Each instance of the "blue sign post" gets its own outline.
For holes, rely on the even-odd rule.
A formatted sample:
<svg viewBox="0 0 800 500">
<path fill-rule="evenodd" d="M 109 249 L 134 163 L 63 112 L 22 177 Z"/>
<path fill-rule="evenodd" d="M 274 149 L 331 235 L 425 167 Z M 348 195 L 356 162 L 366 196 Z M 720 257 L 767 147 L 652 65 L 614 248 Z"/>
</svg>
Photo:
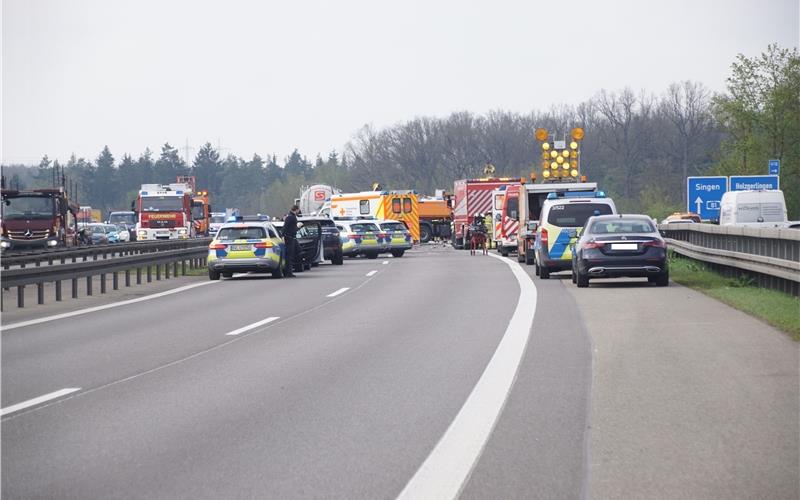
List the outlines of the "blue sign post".
<svg viewBox="0 0 800 500">
<path fill-rule="evenodd" d="M 702 220 L 718 220 L 720 212 L 720 204 L 723 194 L 728 191 L 728 178 L 725 176 L 700 176 L 700 177 L 687 177 L 687 212 L 694 212 L 699 214 Z"/>
<path fill-rule="evenodd" d="M 780 173 L 780 160 L 776 159 L 772 159 L 768 161 L 769 171 L 769 175 L 779 175 Z"/>
<path fill-rule="evenodd" d="M 775 175 L 758 176 L 754 175 L 745 175 L 741 176 L 730 176 L 730 191 L 755 190 L 775 190 L 779 189 L 779 177 Z"/>
</svg>

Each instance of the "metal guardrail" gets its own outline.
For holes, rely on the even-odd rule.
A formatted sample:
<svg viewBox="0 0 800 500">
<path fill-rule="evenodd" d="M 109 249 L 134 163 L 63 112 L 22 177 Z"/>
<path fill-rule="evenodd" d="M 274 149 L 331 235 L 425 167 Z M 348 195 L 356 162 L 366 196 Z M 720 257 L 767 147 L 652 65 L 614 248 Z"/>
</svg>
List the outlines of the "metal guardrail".
<svg viewBox="0 0 800 500">
<path fill-rule="evenodd" d="M 119 243 L 50 249 L 26 252 L 4 253 L 0 259 L 0 264 L 5 270 L 15 266 L 25 267 L 29 265 L 39 266 L 45 263 L 52 265 L 58 262 L 64 265 L 67 261 L 76 262 L 80 259 L 84 261 L 89 259 L 96 260 L 100 257 L 104 258 L 175 249 L 184 249 L 202 246 L 206 247 L 211 242 L 211 238 L 199 238 L 197 239 L 153 241 L 143 241 L 124 243 Z"/>
<path fill-rule="evenodd" d="M 686 223 L 672 223 L 659 226 L 671 250 L 683 256 L 705 262 L 724 274 L 731 276 L 745 274 L 751 277 L 762 287 L 776 289 L 800 297 L 800 230 L 794 229 L 759 228 Z"/>
<path fill-rule="evenodd" d="M 74 249 L 64 249 L 58 252 L 2 258 L 4 268 L 0 273 L 0 280 L 4 289 L 17 288 L 17 307 L 24 307 L 26 285 L 37 285 L 37 304 L 44 304 L 44 286 L 48 283 L 55 283 L 55 301 L 62 301 L 62 281 L 71 280 L 71 298 L 78 298 L 78 279 L 86 278 L 86 295 L 93 295 L 93 277 L 100 276 L 100 293 L 106 293 L 108 273 L 112 275 L 113 290 L 119 289 L 119 273 L 124 273 L 124 283 L 126 287 L 131 286 L 133 273 L 137 284 L 141 284 L 144 276 L 149 284 L 154 277 L 160 281 L 162 273 L 167 280 L 172 275 L 186 274 L 186 270 L 206 266 L 209 238 L 188 240 L 132 243 Z M 34 266 L 26 267 L 31 262 Z M 49 265 L 41 264 L 49 261 Z"/>
</svg>

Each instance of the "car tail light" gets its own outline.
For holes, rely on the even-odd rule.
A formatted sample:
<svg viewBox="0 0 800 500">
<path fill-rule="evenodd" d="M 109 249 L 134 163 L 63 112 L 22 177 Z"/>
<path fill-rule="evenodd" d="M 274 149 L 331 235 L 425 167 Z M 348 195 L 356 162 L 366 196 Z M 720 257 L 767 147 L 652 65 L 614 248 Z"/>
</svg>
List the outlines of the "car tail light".
<svg viewBox="0 0 800 500">
<path fill-rule="evenodd" d="M 227 245 L 222 243 L 212 243 L 209 245 L 209 249 L 214 250 L 216 250 L 225 249 Z"/>
<path fill-rule="evenodd" d="M 647 242 L 643 243 L 643 247 L 665 248 L 666 248 L 666 243 L 662 240 L 654 240 Z"/>
<path fill-rule="evenodd" d="M 254 244 L 255 249 L 256 248 L 273 248 L 273 246 L 274 246 L 272 242 L 258 242 Z"/>
<path fill-rule="evenodd" d="M 361 235 L 354 234 L 350 234 L 352 235 L 349 235 L 349 238 L 355 241 L 359 241 L 361 239 Z"/>
<path fill-rule="evenodd" d="M 603 247 L 605 243 L 593 242 L 595 241 L 591 241 L 583 244 L 582 247 L 584 249 L 599 249 Z"/>
<path fill-rule="evenodd" d="M 541 242 L 544 246 L 545 245 L 548 243 L 548 233 L 547 229 L 543 228 L 542 227 L 541 236 Z"/>
</svg>

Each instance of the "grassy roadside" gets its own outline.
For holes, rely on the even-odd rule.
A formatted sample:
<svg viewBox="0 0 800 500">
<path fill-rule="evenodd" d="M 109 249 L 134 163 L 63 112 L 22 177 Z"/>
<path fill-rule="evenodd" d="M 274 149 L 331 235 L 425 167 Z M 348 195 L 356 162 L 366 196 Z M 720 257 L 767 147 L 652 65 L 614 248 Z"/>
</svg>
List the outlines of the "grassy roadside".
<svg viewBox="0 0 800 500">
<path fill-rule="evenodd" d="M 708 268 L 701 263 L 687 259 L 670 257 L 670 276 L 675 282 L 699 291 L 761 320 L 787 333 L 796 341 L 800 341 L 800 299 L 778 291 L 760 288 L 747 277 L 741 276 L 737 279 L 726 277 Z"/>
</svg>

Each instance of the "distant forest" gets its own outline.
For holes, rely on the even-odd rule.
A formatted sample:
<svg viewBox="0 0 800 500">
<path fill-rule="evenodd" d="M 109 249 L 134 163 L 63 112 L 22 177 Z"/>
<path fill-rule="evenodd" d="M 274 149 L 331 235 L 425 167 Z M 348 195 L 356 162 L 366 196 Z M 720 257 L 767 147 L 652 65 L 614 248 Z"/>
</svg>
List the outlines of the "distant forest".
<svg viewBox="0 0 800 500">
<path fill-rule="evenodd" d="M 202 147 L 188 166 L 174 146 L 165 143 L 158 154 L 147 150 L 135 157 L 127 153 L 116 157 L 106 146 L 93 161 L 72 156 L 63 165 L 69 178 L 78 183 L 78 202 L 104 211 L 128 209 L 142 183 L 173 183 L 177 175 L 196 175 L 198 187 L 210 191 L 214 208 L 237 207 L 247 213 L 284 214 L 302 186 L 318 183 L 330 184 L 346 191 L 368 190 L 374 181 L 389 189 L 414 189 L 426 195 L 443 188 L 451 192 L 454 179 L 483 176 L 484 163 L 494 163 L 497 176 L 540 176 L 540 149 L 532 134 L 538 126 L 563 135 L 576 125 L 587 130 L 581 145 L 582 172 L 614 198 L 621 210 L 647 213 L 660 218 L 685 206 L 685 177 L 695 175 L 766 174 L 768 159 L 781 159 L 781 182 L 792 219 L 800 219 L 800 58 L 797 49 L 784 49 L 771 44 L 762 55 L 749 59 L 740 54 L 732 64 L 726 92 L 714 95 L 700 83 L 689 81 L 674 83 L 658 94 L 626 88 L 618 91 L 601 90 L 592 98 L 575 106 L 565 105 L 526 114 L 497 110 L 481 116 L 463 110 L 446 117 L 420 117 L 379 130 L 365 125 L 340 153 L 335 151 L 311 160 L 296 150 L 283 160 L 254 154 L 249 159 L 232 154 L 222 157 L 209 142 Z M 25 188 L 49 187 L 57 161 L 44 156 L 38 166 L 4 165 L 2 170 L 8 184 Z"/>
</svg>

